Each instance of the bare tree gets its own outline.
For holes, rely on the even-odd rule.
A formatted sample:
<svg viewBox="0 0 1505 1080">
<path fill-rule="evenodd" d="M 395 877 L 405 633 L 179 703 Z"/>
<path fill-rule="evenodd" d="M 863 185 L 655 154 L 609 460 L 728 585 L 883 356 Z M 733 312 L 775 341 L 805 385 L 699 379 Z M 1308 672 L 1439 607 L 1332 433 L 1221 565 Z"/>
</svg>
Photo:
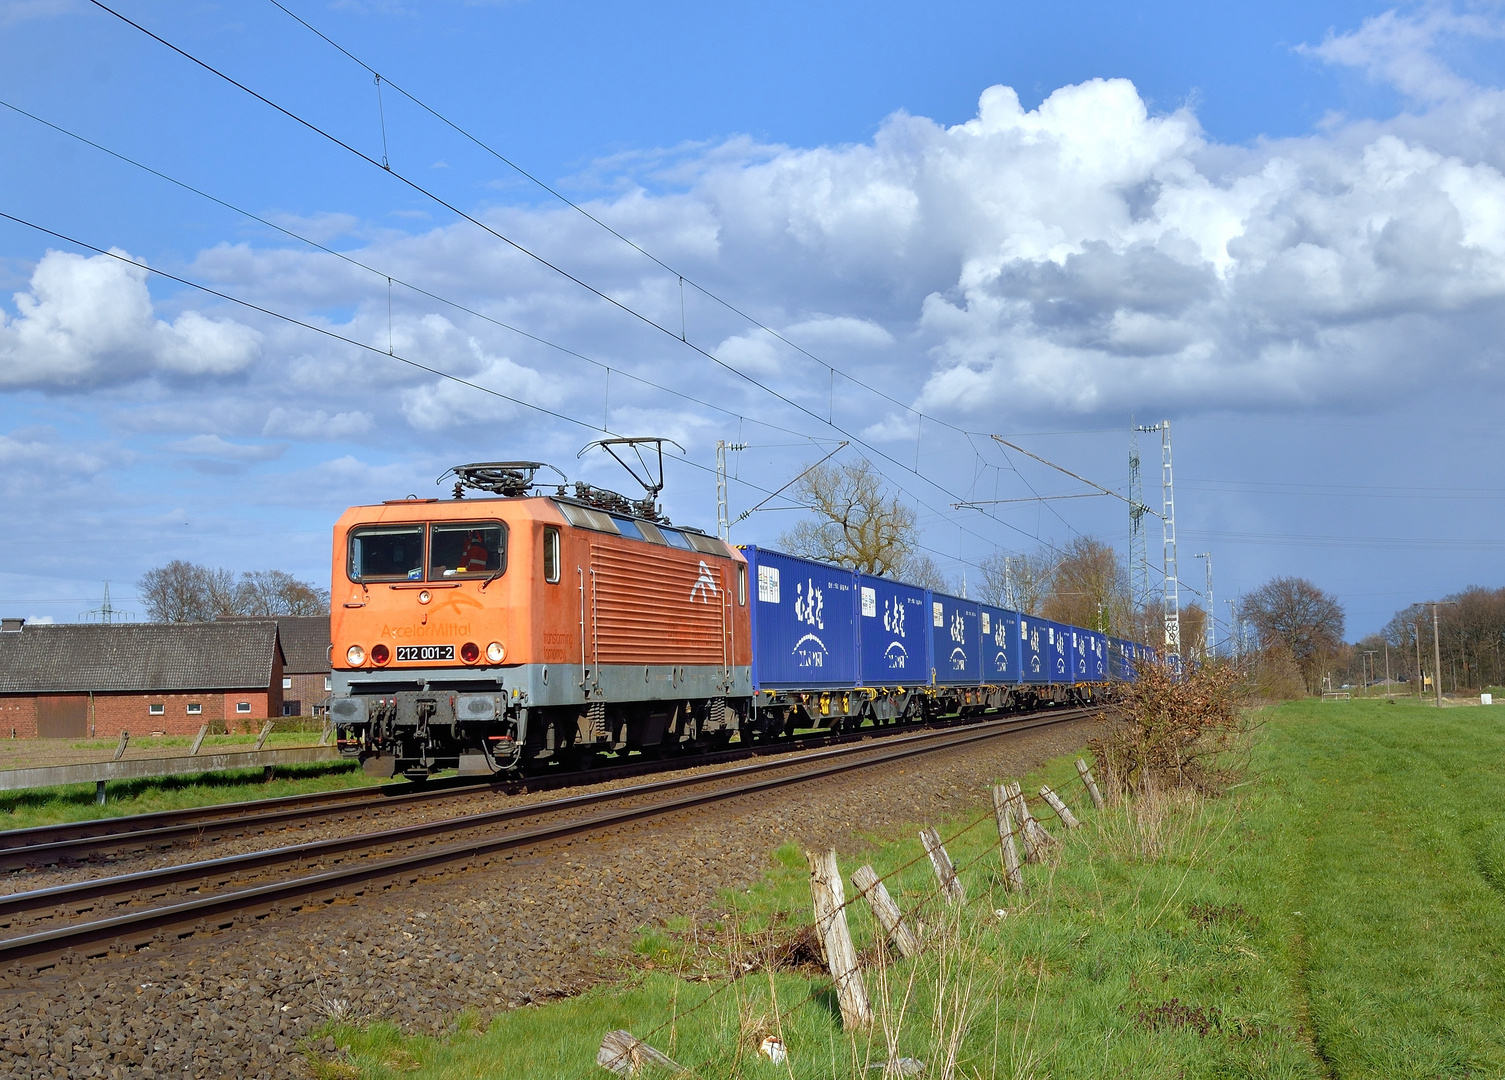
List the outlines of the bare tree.
<svg viewBox="0 0 1505 1080">
<path fill-rule="evenodd" d="M 167 564 L 146 572 L 137 583 L 137 596 L 144 603 L 149 620 L 161 622 L 178 622 L 201 621 L 211 618 L 204 587 L 205 572 L 203 568 L 183 560 L 173 560 Z"/>
<path fill-rule="evenodd" d="M 843 566 L 873 575 L 896 577 L 915 553 L 917 535 L 915 511 L 887 493 L 877 470 L 865 459 L 843 465 L 818 465 L 807 472 L 796 487 L 800 500 L 814 511 L 816 519 L 799 522 L 779 540 L 791 554 Z"/>
<path fill-rule="evenodd" d="M 915 552 L 907 557 L 894 576 L 906 583 L 939 592 L 947 593 L 951 592 L 951 586 L 938 566 L 930 555 L 922 552 Z"/>
<path fill-rule="evenodd" d="M 281 570 L 268 570 L 244 573 L 238 590 L 240 595 L 240 614 L 255 616 L 300 615 L 326 614 L 329 609 L 329 592 L 300 581 Z"/>
<path fill-rule="evenodd" d="M 984 602 L 1031 615 L 1039 615 L 1049 592 L 1055 569 L 1055 562 L 1051 553 L 1043 550 L 1033 555 L 1014 555 L 998 552 L 984 559 L 981 564 L 982 577 L 977 594 Z"/>
<path fill-rule="evenodd" d="M 1337 599 L 1304 578 L 1277 577 L 1243 598 L 1239 605 L 1240 613 L 1255 626 L 1265 646 L 1279 642 L 1288 650 L 1301 672 L 1309 692 L 1318 691 L 1325 661 L 1336 653 L 1341 644 L 1345 623 L 1345 613 Z"/>
<path fill-rule="evenodd" d="M 1126 632 L 1130 624 L 1130 603 L 1127 574 L 1118 554 L 1112 547 L 1092 537 L 1078 536 L 1068 542 L 1056 562 L 1049 580 L 1049 591 L 1040 612 L 1044 617 L 1075 625 L 1120 633 Z"/>
<path fill-rule="evenodd" d="M 143 575 L 137 586 L 138 595 L 145 604 L 149 620 L 163 622 L 205 621 L 223 617 L 250 615 L 324 615 L 329 609 L 329 591 L 298 580 L 286 572 L 275 570 L 245 573 L 238 582 L 231 571 L 200 566 L 183 560 L 175 560 Z"/>
</svg>

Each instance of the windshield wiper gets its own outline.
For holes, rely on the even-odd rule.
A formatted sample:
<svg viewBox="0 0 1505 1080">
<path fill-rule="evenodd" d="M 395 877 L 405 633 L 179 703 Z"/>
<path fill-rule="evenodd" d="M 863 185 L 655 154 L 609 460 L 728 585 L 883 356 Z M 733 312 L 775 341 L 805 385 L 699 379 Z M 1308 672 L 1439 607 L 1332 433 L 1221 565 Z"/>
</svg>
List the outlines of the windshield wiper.
<svg viewBox="0 0 1505 1080">
<path fill-rule="evenodd" d="M 491 574 L 482 585 L 479 591 L 484 592 L 487 587 L 505 572 L 505 564 L 496 571 Z"/>
</svg>

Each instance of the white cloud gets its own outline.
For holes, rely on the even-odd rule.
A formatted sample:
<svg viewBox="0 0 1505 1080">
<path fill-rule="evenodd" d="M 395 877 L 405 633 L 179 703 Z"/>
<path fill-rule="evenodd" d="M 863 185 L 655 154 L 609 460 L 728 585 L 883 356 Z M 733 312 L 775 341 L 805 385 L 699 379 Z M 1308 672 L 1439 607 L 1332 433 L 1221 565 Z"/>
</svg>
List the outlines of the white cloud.
<svg viewBox="0 0 1505 1080">
<path fill-rule="evenodd" d="M 1371 78 L 1391 85 L 1405 95 L 1424 102 L 1435 102 L 1462 97 L 1474 88 L 1472 83 L 1455 72 L 1435 53 L 1440 43 L 1447 38 L 1497 38 L 1505 36 L 1505 25 L 1497 19 L 1473 13 L 1460 14 L 1435 3 L 1412 14 L 1393 9 L 1365 20 L 1358 30 L 1345 34 L 1330 33 L 1319 46 L 1300 46 L 1297 50 L 1331 63 L 1364 69 Z"/>
<path fill-rule="evenodd" d="M 486 355 L 479 341 L 471 338 L 468 345 L 474 362 L 456 373 L 469 385 L 450 379 L 436 379 L 402 394 L 402 410 L 409 423 L 418 430 L 433 432 L 457 429 L 507 420 L 522 416 L 531 423 L 537 414 L 508 399 L 517 399 L 547 408 L 560 404 L 562 397 L 560 383 L 504 357 Z"/>
<path fill-rule="evenodd" d="M 118 249 L 114 254 L 89 257 L 58 251 L 47 251 L 30 278 L 30 291 L 14 294 L 18 315 L 11 320 L 0 311 L 0 388 L 76 389 L 131 380 L 154 372 L 187 376 L 223 376 L 241 371 L 259 355 L 261 336 L 256 330 L 230 320 L 213 320 L 193 310 L 185 311 L 171 324 L 156 318 L 146 283 L 147 270 Z"/>
<path fill-rule="evenodd" d="M 203 434 L 167 444 L 168 449 L 196 457 L 213 458 L 236 463 L 246 463 L 270 460 L 280 457 L 287 448 L 281 444 L 255 444 L 251 445 L 232 443 L 215 434 Z"/>
<path fill-rule="evenodd" d="M 262 431 L 262 435 L 286 437 L 305 440 L 337 440 L 355 437 L 369 432 L 373 426 L 373 418 L 369 413 L 358 411 L 341 412 L 332 415 L 324 410 L 305 410 L 278 406 L 270 411 Z"/>
</svg>

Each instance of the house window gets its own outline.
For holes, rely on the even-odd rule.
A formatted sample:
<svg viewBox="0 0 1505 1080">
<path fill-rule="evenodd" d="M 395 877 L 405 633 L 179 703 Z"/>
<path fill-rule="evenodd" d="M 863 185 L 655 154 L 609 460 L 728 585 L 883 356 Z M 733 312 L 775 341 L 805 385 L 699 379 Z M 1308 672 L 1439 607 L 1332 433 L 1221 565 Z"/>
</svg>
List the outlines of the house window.
<svg viewBox="0 0 1505 1080">
<path fill-rule="evenodd" d="M 188 715 L 200 715 L 202 712 L 202 703 L 188 703 L 186 707 L 186 711 Z"/>
<path fill-rule="evenodd" d="M 163 715 L 165 712 L 165 705 L 162 703 L 149 703 L 149 715 L 156 716 Z"/>
<path fill-rule="evenodd" d="M 327 692 L 332 690 L 332 676 L 325 676 L 323 682 L 323 689 Z"/>
<path fill-rule="evenodd" d="M 288 690 L 292 688 L 292 679 L 289 677 L 284 677 L 282 681 L 282 687 L 284 690 Z"/>
<path fill-rule="evenodd" d="M 238 702 L 236 705 L 236 712 L 239 714 L 248 714 L 251 710 L 251 706 L 249 702 Z"/>
</svg>

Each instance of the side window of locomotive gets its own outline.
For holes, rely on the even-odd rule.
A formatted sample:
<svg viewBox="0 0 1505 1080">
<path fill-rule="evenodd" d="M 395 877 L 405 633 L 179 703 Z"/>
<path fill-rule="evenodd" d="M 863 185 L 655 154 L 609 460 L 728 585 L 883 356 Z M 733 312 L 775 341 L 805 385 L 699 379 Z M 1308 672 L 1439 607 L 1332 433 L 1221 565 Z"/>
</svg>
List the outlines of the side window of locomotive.
<svg viewBox="0 0 1505 1080">
<path fill-rule="evenodd" d="M 683 534 L 676 530 L 665 528 L 660 528 L 660 532 L 670 546 L 686 550 L 691 550 L 691 546 Z"/>
<path fill-rule="evenodd" d="M 737 567 L 738 599 L 739 606 L 745 606 L 747 598 L 747 569 L 745 564 L 739 563 Z"/>
<path fill-rule="evenodd" d="M 543 560 L 545 581 L 549 583 L 557 583 L 560 579 L 560 530 L 553 526 L 545 526 L 543 536 Z"/>
<path fill-rule="evenodd" d="M 390 579 L 419 580 L 422 576 L 423 542 L 423 525 L 407 526 L 374 526 L 355 529 L 349 534 L 347 575 L 354 581 Z"/>
<path fill-rule="evenodd" d="M 506 533 L 504 525 L 494 522 L 468 524 L 435 524 L 431 526 L 429 580 L 465 578 L 476 575 L 486 577 L 504 571 L 506 558 Z"/>
</svg>

